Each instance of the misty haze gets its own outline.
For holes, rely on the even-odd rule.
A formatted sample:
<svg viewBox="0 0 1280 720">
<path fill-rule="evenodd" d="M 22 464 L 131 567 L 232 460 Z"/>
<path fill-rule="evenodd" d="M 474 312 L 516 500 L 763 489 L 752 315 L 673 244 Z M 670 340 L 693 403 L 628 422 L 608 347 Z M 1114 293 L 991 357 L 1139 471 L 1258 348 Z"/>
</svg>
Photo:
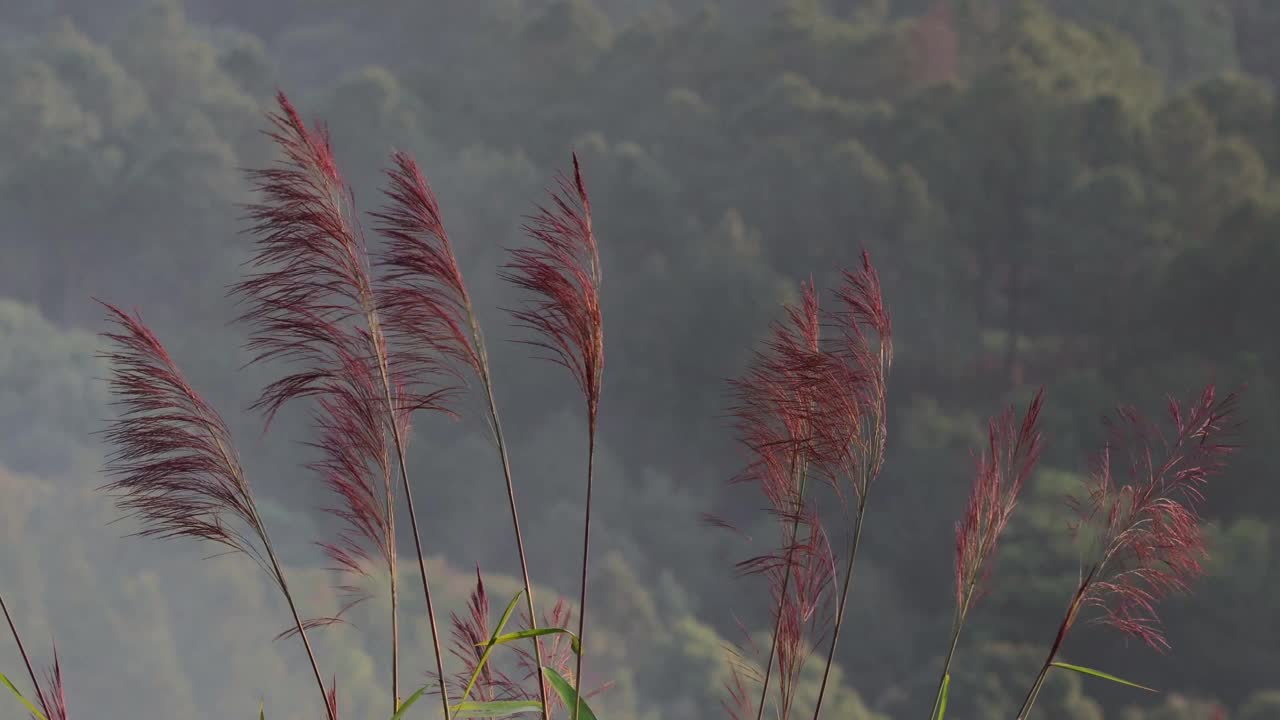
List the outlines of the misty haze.
<svg viewBox="0 0 1280 720">
<path fill-rule="evenodd" d="M 1280 182 L 1280 0 L 0 0 L 0 630 L 0 720 L 331 720 L 446 717 L 636 720 L 1272 720 L 1280 712 Z"/>
</svg>

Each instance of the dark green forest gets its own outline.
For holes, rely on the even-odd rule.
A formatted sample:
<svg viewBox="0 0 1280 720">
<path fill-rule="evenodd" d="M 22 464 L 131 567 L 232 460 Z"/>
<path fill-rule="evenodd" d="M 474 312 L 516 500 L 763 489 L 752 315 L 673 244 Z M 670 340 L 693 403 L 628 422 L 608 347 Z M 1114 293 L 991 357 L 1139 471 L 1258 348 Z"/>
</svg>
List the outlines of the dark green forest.
<svg viewBox="0 0 1280 720">
<path fill-rule="evenodd" d="M 1152 695 L 1065 673 L 1051 677 L 1034 717 L 1057 720 L 1280 719 L 1280 177 L 1280 3 L 1269 0 L 249 0 L 0 0 L 0 581 L 42 645 L 54 633 L 78 717 L 251 718 L 264 698 L 269 718 L 320 717 L 290 708 L 310 680 L 295 647 L 268 640 L 284 628 L 279 605 L 248 564 L 225 558 L 197 566 L 202 548 L 132 542 L 99 495 L 100 421 L 111 413 L 96 356 L 102 299 L 141 311 L 232 426 L 293 565 L 317 604 L 337 603 L 311 539 L 325 522 L 322 493 L 304 467 L 307 413 L 284 411 L 268 437 L 247 407 L 265 375 L 249 359 L 227 290 L 251 252 L 242 205 L 254 199 L 242 169 L 269 165 L 276 151 L 261 131 L 279 88 L 308 120 L 323 120 L 358 205 L 373 211 L 391 151 L 412 151 L 435 190 L 489 331 L 527 519 L 531 566 L 545 597 L 576 592 L 582 421 L 556 370 L 529 363 L 498 310 L 514 301 L 494 272 L 553 175 L 577 152 L 589 183 L 603 269 L 608 361 L 601 411 L 588 685 L 617 681 L 594 705 L 610 720 L 692 720 L 719 716 L 728 642 L 767 630 L 766 594 L 732 572 L 744 548 L 698 519 L 714 511 L 766 540 L 774 530 L 758 499 L 726 484 L 742 463 L 726 419 L 726 385 L 807 279 L 827 288 L 868 249 L 878 266 L 895 325 L 895 366 L 888 392 L 888 447 L 824 716 L 852 720 L 924 717 L 931 704 L 951 620 L 954 534 L 990 415 L 1045 386 L 1045 453 L 1004 538 L 988 595 L 968 623 L 953 673 L 949 719 L 1013 718 L 1077 578 L 1065 504 L 1104 437 L 1100 417 L 1122 402 L 1159 414 L 1166 395 L 1242 386 L 1243 448 L 1206 491 L 1207 572 L 1192 590 L 1159 606 L 1172 650 L 1163 655 L 1103 628 L 1080 627 L 1062 655 L 1160 690 Z M 504 495 L 478 425 L 443 421 L 416 426 L 409 464 L 424 469 L 424 541 L 453 609 L 463 606 L 478 562 L 506 598 L 519 588 L 502 518 Z M 339 627 L 325 633 L 349 717 L 386 717 L 378 637 Z M 425 674 L 433 657 L 418 619 L 406 664 Z M 799 691 L 798 708 L 812 708 L 820 667 Z M 0 641 L 0 670 L 19 661 Z M 18 711 L 0 697 L 0 718 Z"/>
</svg>

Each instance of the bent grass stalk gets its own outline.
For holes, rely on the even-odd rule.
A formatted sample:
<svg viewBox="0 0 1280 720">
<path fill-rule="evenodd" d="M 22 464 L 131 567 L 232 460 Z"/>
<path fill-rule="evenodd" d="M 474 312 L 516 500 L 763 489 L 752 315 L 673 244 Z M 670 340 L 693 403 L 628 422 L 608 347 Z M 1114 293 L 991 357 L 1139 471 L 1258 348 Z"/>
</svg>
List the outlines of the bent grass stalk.
<svg viewBox="0 0 1280 720">
<path fill-rule="evenodd" d="M 1142 419 L 1132 407 L 1122 407 L 1105 422 L 1112 437 L 1095 458 L 1084 488 L 1085 496 L 1071 499 L 1078 516 L 1072 531 L 1092 530 L 1092 560 L 1071 599 L 1054 640 L 1018 713 L 1019 720 L 1027 719 L 1051 669 L 1056 666 L 1132 685 L 1104 673 L 1057 662 L 1057 657 L 1070 630 L 1084 609 L 1091 606 L 1102 612 L 1097 621 L 1143 641 L 1157 651 L 1168 649 L 1154 605 L 1166 595 L 1189 590 L 1190 583 L 1204 572 L 1199 561 L 1206 553 L 1200 529 L 1198 506 L 1203 499 L 1202 488 L 1212 476 L 1225 469 L 1225 458 L 1240 447 L 1229 441 L 1240 425 L 1234 418 L 1238 397 L 1234 392 L 1219 401 L 1214 385 L 1206 386 L 1195 403 L 1185 405 L 1170 397 L 1167 408 L 1174 432 L 1171 439 Z M 1113 449 L 1127 456 L 1127 483 L 1118 483 L 1112 473 Z"/>
<path fill-rule="evenodd" d="M 967 615 L 981 593 L 983 581 L 988 577 L 1000 538 L 1016 506 L 1019 494 L 1040 458 L 1043 436 L 1039 428 L 1039 417 L 1045 391 L 1041 388 L 1031 400 L 1019 428 L 1015 429 L 1012 407 L 988 422 L 988 450 L 977 456 L 977 467 L 965 513 L 955 527 L 955 608 L 950 640 L 938 681 L 938 689 L 929 720 L 937 720 L 943 710 L 944 696 L 949 686 L 950 668 Z"/>
<path fill-rule="evenodd" d="M 116 347 L 102 356 L 112 364 L 110 387 L 123 411 L 104 434 L 107 441 L 117 447 L 107 461 L 106 473 L 116 478 L 103 488 L 115 492 L 119 509 L 142 520 L 143 527 L 135 534 L 164 538 L 183 537 L 212 542 L 250 557 L 271 577 L 289 605 L 295 627 L 303 644 L 330 720 L 337 720 L 335 708 L 331 705 L 306 628 L 255 501 L 252 488 L 231 449 L 230 434 L 218 413 L 191 387 L 156 336 L 140 320 L 107 303 L 102 303 L 119 331 L 102 333 Z M 238 519 L 250 530 L 250 535 L 227 524 L 227 518 Z"/>
<path fill-rule="evenodd" d="M 390 204 L 373 216 L 382 222 L 379 230 L 390 242 L 380 264 L 387 269 L 378 292 L 389 313 L 389 321 L 402 339 L 422 344 L 472 370 L 484 389 L 488 423 L 500 459 L 531 629 L 537 629 L 537 617 L 524 540 L 520 525 L 509 453 L 498 411 L 490 363 L 482 330 L 444 224 L 438 201 L 413 158 L 406 153 L 393 154 L 394 168 L 386 172 L 392 186 L 383 192 Z M 543 677 L 543 663 L 540 639 L 533 637 L 534 660 L 538 677 Z M 546 682 L 538 681 L 544 720 L 548 719 Z"/>
<path fill-rule="evenodd" d="M 819 443 L 828 446 L 824 462 L 833 481 L 842 474 L 852 482 L 857 504 L 841 593 L 820 687 L 815 703 L 813 718 L 818 720 L 843 623 L 856 558 L 864 526 L 869 492 L 883 465 L 887 439 L 887 383 L 892 364 L 893 352 L 890 314 L 883 301 L 878 273 L 864 249 L 861 272 L 843 271 L 843 285 L 835 292 L 842 307 L 835 317 L 841 333 L 839 350 L 820 357 L 816 379 L 819 413 L 818 423 Z M 876 338 L 874 351 L 870 336 L 873 332 Z"/>
<path fill-rule="evenodd" d="M 588 429 L 588 448 L 582 561 L 578 615 L 578 650 L 572 682 L 574 697 L 572 720 L 577 720 L 581 707 L 581 677 L 585 645 L 585 625 L 596 429 L 604 359 L 604 342 L 600 300 L 601 268 L 592 223 L 591 208 L 577 155 L 573 155 L 573 179 L 561 175 L 558 179 L 558 191 L 551 192 L 551 208 L 540 206 L 524 229 L 535 245 L 510 251 L 511 259 L 502 275 L 508 281 L 533 297 L 523 308 L 510 311 L 515 323 L 533 332 L 535 338 L 523 342 L 551 353 L 548 359 L 566 368 L 578 385 L 585 401 Z"/>
</svg>

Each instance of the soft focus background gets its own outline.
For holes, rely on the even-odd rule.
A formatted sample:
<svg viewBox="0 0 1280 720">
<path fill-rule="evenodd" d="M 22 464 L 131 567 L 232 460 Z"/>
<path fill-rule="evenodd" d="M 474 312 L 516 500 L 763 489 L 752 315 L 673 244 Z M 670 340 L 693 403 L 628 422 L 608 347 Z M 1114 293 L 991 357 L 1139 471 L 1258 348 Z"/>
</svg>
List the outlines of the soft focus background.
<svg viewBox="0 0 1280 720">
<path fill-rule="evenodd" d="M 1246 383 L 1247 448 L 1209 491 L 1211 562 L 1194 595 L 1162 606 L 1173 651 L 1164 657 L 1103 629 L 1081 627 L 1062 656 L 1162 689 L 1157 697 L 1061 674 L 1050 679 L 1038 717 L 1071 720 L 1208 720 L 1219 706 L 1241 720 L 1280 718 L 1280 327 L 1280 105 L 1280 2 L 1244 0 L 0 0 L 0 582 L 39 657 L 56 634 L 75 718 L 218 720 L 253 717 L 262 698 L 272 720 L 320 716 L 307 665 L 293 643 L 268 641 L 289 622 L 284 607 L 250 563 L 232 557 L 199 563 L 207 548 L 133 540 L 97 487 L 107 406 L 94 333 L 104 328 L 92 296 L 140 309 L 199 387 L 226 414 L 313 615 L 337 602 L 314 541 L 326 531 L 325 496 L 305 469 L 306 413 L 287 412 L 264 438 L 259 418 L 241 413 L 271 373 L 244 364 L 234 306 L 223 297 L 249 250 L 239 204 L 251 200 L 241 168 L 270 164 L 274 150 L 260 133 L 279 87 L 308 118 L 328 121 L 338 158 L 365 211 L 378 204 L 379 173 L 392 149 L 413 151 L 434 186 L 492 339 L 516 338 L 499 309 L 515 299 L 494 275 L 524 216 L 574 149 L 582 156 L 604 259 L 607 359 L 587 683 L 618 681 L 596 707 L 607 720 L 689 720 L 718 717 L 725 643 L 766 626 L 763 588 L 733 578 L 731 564 L 748 550 L 698 522 L 701 511 L 720 511 L 766 541 L 776 535 L 754 496 L 724 486 L 740 464 L 724 415 L 725 385 L 804 278 L 826 286 L 867 247 L 878 263 L 897 327 L 888 459 L 871 510 L 827 717 L 848 720 L 926 716 L 950 622 L 952 539 L 988 414 L 1046 384 L 1048 449 L 1000 553 L 993 591 L 972 617 L 961 645 L 948 718 L 1010 718 L 1033 676 L 1072 588 L 1076 566 L 1063 503 L 1102 437 L 1097 419 L 1118 401 L 1160 411 L 1163 394 Z M 494 342 L 499 401 L 509 423 L 533 575 L 545 599 L 575 592 L 585 436 L 576 393 L 556 368 L 528 361 L 521 345 Z M 478 423 L 419 422 L 411 449 L 426 542 L 451 608 L 459 608 L 480 564 L 500 607 L 516 588 L 501 476 Z M 387 717 L 381 600 L 355 613 L 359 628 L 322 632 L 322 663 L 338 676 L 345 718 Z M 426 622 L 411 599 L 405 684 L 418 682 L 431 664 Z M 16 652 L 2 639 L 0 670 L 21 678 Z M 12 698 L 0 698 L 0 718 L 20 717 Z"/>
</svg>

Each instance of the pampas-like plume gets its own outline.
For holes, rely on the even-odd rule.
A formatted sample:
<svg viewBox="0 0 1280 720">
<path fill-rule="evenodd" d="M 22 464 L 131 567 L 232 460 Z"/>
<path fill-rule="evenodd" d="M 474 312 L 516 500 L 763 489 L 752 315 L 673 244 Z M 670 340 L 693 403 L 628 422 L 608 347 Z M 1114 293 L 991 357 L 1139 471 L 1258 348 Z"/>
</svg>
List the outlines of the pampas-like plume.
<svg viewBox="0 0 1280 720">
<path fill-rule="evenodd" d="M 1185 592 L 1202 571 L 1200 561 L 1205 553 L 1198 512 L 1207 480 L 1225 468 L 1227 456 L 1240 447 L 1230 441 L 1240 426 L 1234 419 L 1238 398 L 1234 392 L 1219 400 L 1214 385 L 1208 385 L 1194 403 L 1184 404 L 1170 397 L 1167 409 L 1173 432 L 1167 436 L 1158 426 L 1144 421 L 1132 407 L 1119 407 L 1115 418 L 1105 419 L 1111 437 L 1101 453 L 1094 457 L 1083 495 L 1071 499 L 1077 518 L 1071 529 L 1090 543 L 1090 551 L 1077 588 L 1066 611 L 1048 655 L 1019 712 L 1019 718 L 1026 718 L 1066 637 L 1083 610 L 1091 607 L 1099 612 L 1095 620 L 1141 640 L 1160 652 L 1168 648 L 1154 609 L 1159 600 L 1172 593 Z M 1112 459 L 1118 455 L 1127 461 L 1125 480 L 1113 476 Z"/>
<path fill-rule="evenodd" d="M 432 382 L 423 392 L 426 357 L 410 362 L 389 355 L 362 233 L 354 218 L 354 202 L 337 169 L 325 130 L 308 128 L 283 93 L 278 95 L 280 113 L 269 116 L 275 129 L 268 133 L 285 155 L 281 166 L 250 172 L 250 178 L 265 200 L 248 208 L 257 251 L 250 265 L 257 271 L 234 288 L 249 307 L 239 318 L 254 327 L 248 347 L 255 354 L 252 361 L 285 360 L 301 366 L 265 388 L 254 407 L 266 412 L 268 422 L 283 405 L 298 398 L 318 396 L 325 460 L 314 466 L 343 502 L 334 512 L 347 523 L 347 531 L 338 541 L 321 544 L 341 569 L 358 571 L 372 546 L 387 565 L 390 585 L 393 705 L 399 707 L 398 583 L 395 514 L 396 493 L 391 474 L 391 454 L 394 450 L 411 523 L 438 667 L 443 675 L 443 656 L 404 456 L 409 413 L 418 409 L 444 410 L 450 388 Z M 410 365 L 420 373 L 413 378 L 404 375 Z M 447 692 L 441 695 L 448 716 Z"/>
<path fill-rule="evenodd" d="M 63 680 L 56 644 L 53 649 L 53 661 L 46 671 L 45 684 L 41 687 L 37 687 L 37 697 L 47 720 L 69 720 L 69 714 L 67 710 Z"/>
<path fill-rule="evenodd" d="M 841 486 L 839 479 L 842 475 L 853 489 L 856 502 L 841 591 L 822 679 L 816 699 L 813 718 L 818 720 L 841 630 L 871 487 L 883 465 L 887 441 L 887 385 L 893 357 L 891 319 L 883 300 L 878 272 L 864 249 L 860 272 L 843 271 L 843 284 L 836 290 L 837 310 L 834 314 L 835 349 L 818 355 L 812 378 L 816 410 L 812 425 L 815 437 L 815 465 L 837 488 Z"/>
<path fill-rule="evenodd" d="M 989 422 L 989 452 L 977 456 L 977 468 L 963 519 L 955 524 L 955 589 L 958 618 L 961 623 L 973 603 L 981 595 L 985 578 L 989 575 L 999 539 L 1015 509 L 1019 495 L 1039 459 L 1042 449 L 1043 435 L 1039 428 L 1039 419 L 1044 393 L 1042 388 L 1033 397 L 1019 426 L 1015 426 L 1012 406 Z"/>
<path fill-rule="evenodd" d="M 154 333 L 137 318 L 103 302 L 117 331 L 102 334 L 114 347 L 102 356 L 111 363 L 110 389 L 120 413 L 103 434 L 113 449 L 104 471 L 115 479 L 103 488 L 115 495 L 118 508 L 141 523 L 140 537 L 189 538 L 211 542 L 252 558 L 269 576 L 288 602 L 296 629 L 305 646 L 321 695 L 328 698 L 302 619 L 255 502 L 250 485 L 234 451 L 230 435 L 220 415 L 191 387 Z M 330 708 L 329 720 L 336 720 L 336 713 Z"/>
<path fill-rule="evenodd" d="M 516 323 L 532 331 L 535 338 L 524 342 L 551 352 L 550 359 L 568 369 L 584 395 L 588 424 L 588 454 L 582 561 L 577 635 L 581 643 L 574 674 L 575 693 L 580 694 L 581 668 L 586 645 L 583 636 L 585 624 L 594 452 L 604 358 L 603 326 L 600 302 L 601 272 L 597 245 L 593 231 L 590 204 L 576 153 L 573 157 L 574 176 L 572 181 L 562 175 L 558 178 L 559 192 L 551 192 L 552 208 L 540 207 L 525 228 L 535 245 L 511 251 L 511 259 L 503 273 L 504 278 L 533 297 L 523 308 L 511 312 Z M 578 720 L 580 704 L 576 702 L 571 719 Z"/>
<path fill-rule="evenodd" d="M 452 636 L 451 653 L 462 662 L 462 667 L 454 677 L 455 688 L 460 702 L 465 702 L 470 698 L 463 695 L 471 677 L 485 652 L 485 645 L 491 637 L 489 598 L 478 566 L 476 572 L 476 585 L 469 597 L 466 615 L 451 614 Z M 486 702 L 501 699 L 500 691 L 513 683 L 496 668 L 494 662 L 486 662 L 480 673 L 472 690 L 472 694 L 477 701 Z"/>
<path fill-rule="evenodd" d="M 1019 495 L 1041 455 L 1043 436 L 1038 426 L 1044 393 L 1043 388 L 1035 394 L 1019 426 L 1015 426 L 1013 407 L 989 421 L 989 452 L 977 456 L 977 467 L 965 513 L 955 527 L 955 610 L 949 647 L 943 664 L 931 719 L 937 716 L 942 699 L 944 686 L 968 612 L 980 597 L 1002 534 L 1016 506 Z"/>
<path fill-rule="evenodd" d="M 518 512 L 510 460 L 496 403 L 495 390 L 483 335 L 445 226 L 437 200 L 413 159 L 403 152 L 393 155 L 394 168 L 389 172 L 388 206 L 373 216 L 380 221 L 379 231 L 389 240 L 379 264 L 385 271 L 378 284 L 378 300 L 384 309 L 388 336 L 401 362 L 402 375 L 412 381 L 433 377 L 440 367 L 461 379 L 465 370 L 475 375 L 483 388 L 487 405 L 487 419 L 502 468 L 518 557 L 524 585 L 527 617 L 536 619 L 535 603 Z M 532 639 L 538 676 L 542 675 L 541 639 Z M 544 692 L 541 699 L 546 720 L 548 695 Z"/>
<path fill-rule="evenodd" d="M 603 328 L 600 301 L 601 273 L 597 245 L 593 231 L 590 204 L 576 153 L 573 157 L 574 175 L 572 181 L 562 175 L 558 178 L 559 191 L 551 194 L 552 208 L 540 206 L 524 229 L 534 242 L 532 247 L 510 250 L 511 259 L 502 276 L 534 298 L 525 307 L 511 312 L 517 324 L 533 332 L 535 338 L 523 342 L 551 352 L 550 359 L 568 369 L 582 391 L 586 403 L 589 427 L 595 430 L 604 359 Z"/>
<path fill-rule="evenodd" d="M 805 511 L 806 488 L 812 451 L 812 422 L 816 401 L 805 375 L 819 356 L 820 317 L 817 296 L 812 283 L 803 284 L 800 305 L 785 307 L 785 320 L 774 325 L 763 350 L 755 352 L 744 376 L 729 382 L 734 399 L 733 412 L 738 438 L 748 453 L 747 469 L 733 480 L 737 483 L 748 482 L 759 486 L 769 505 L 769 512 L 779 518 L 783 526 L 782 548 L 738 563 L 739 572 L 766 574 L 773 599 L 774 625 L 764 672 L 760 679 L 760 697 L 756 713 L 757 720 L 763 715 L 776 657 L 780 676 L 780 713 L 785 717 L 790 711 L 795 676 L 800 667 L 798 652 L 808 620 L 797 616 L 808 603 L 797 599 L 805 587 L 820 577 L 813 553 L 818 545 L 799 541 L 803 537 L 824 538 L 816 515 Z M 744 674 L 737 672 L 730 679 L 728 707 L 743 708 Z M 825 584 L 817 582 L 812 588 L 815 602 Z"/>
</svg>

